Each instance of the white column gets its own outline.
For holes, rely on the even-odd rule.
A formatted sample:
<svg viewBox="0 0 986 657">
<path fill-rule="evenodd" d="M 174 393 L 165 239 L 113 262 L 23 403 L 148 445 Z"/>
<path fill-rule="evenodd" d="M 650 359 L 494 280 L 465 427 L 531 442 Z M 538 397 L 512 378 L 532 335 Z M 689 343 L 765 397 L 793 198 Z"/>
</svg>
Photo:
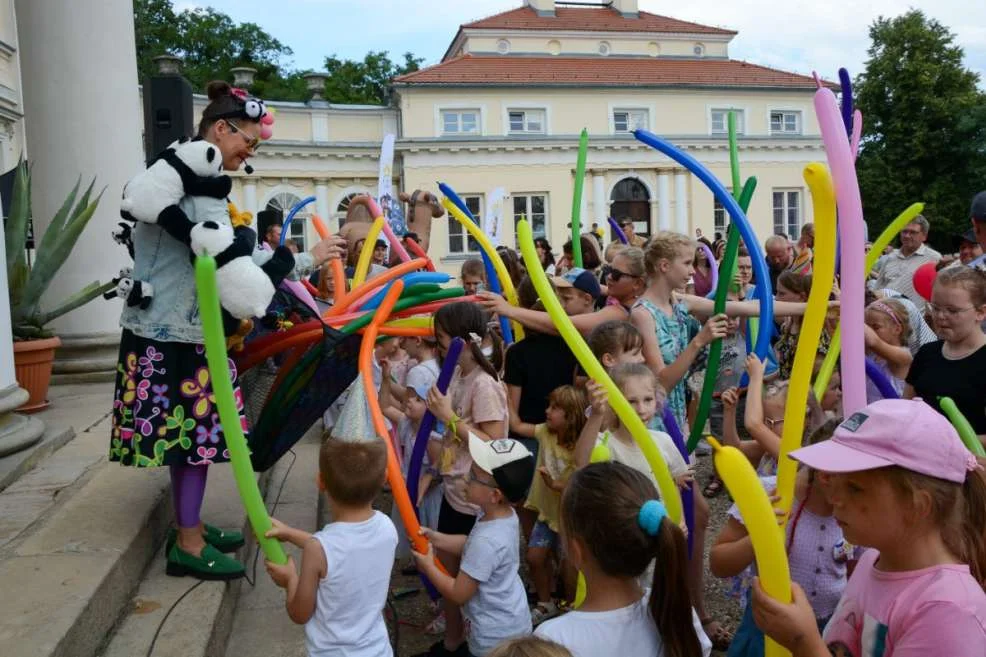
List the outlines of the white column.
<svg viewBox="0 0 986 657">
<path fill-rule="evenodd" d="M 257 203 L 257 188 L 255 180 L 251 179 L 243 179 L 243 210 L 250 212 L 255 216 L 258 210 Z"/>
<path fill-rule="evenodd" d="M 658 177 L 657 193 L 658 199 L 658 224 L 662 230 L 670 230 L 671 225 L 670 200 L 670 175 L 666 172 L 659 172 Z"/>
<path fill-rule="evenodd" d="M 608 216 L 604 185 L 604 176 L 599 173 L 593 172 L 592 177 L 593 215 L 593 220 L 599 222 L 601 227 L 603 227 L 605 234 L 609 235 L 609 229 L 606 220 Z"/>
<path fill-rule="evenodd" d="M 330 217 L 330 211 L 328 195 L 328 185 L 326 180 L 315 180 L 316 212 L 326 223 Z"/>
<path fill-rule="evenodd" d="M 38 418 L 25 417 L 10 412 L 27 402 L 29 396 L 26 390 L 20 388 L 16 382 L 9 301 L 7 292 L 8 286 L 5 256 L 5 238 L 4 231 L 0 229 L 0 290 L 5 290 L 0 295 L 0 457 L 19 451 L 37 442 L 43 434 L 45 426 Z"/>
<path fill-rule="evenodd" d="M 125 250 L 112 242 L 110 232 L 119 219 L 119 202 L 123 184 L 143 168 L 134 31 L 133 3 L 129 0 L 104 0 L 95 3 L 66 0 L 16 0 L 17 21 L 28 153 L 33 169 L 33 214 L 37 235 L 44 231 L 80 175 L 84 183 L 96 176 L 96 190 L 106 189 L 98 209 L 74 249 L 54 279 L 42 304 L 57 304 L 93 280 L 109 281 L 129 259 Z M 53 327 L 62 337 L 81 334 L 119 334 L 119 306 L 98 299 L 56 320 Z"/>
<path fill-rule="evenodd" d="M 684 234 L 689 234 L 688 221 L 687 173 L 680 171 L 676 171 L 674 177 L 674 183 L 675 209 L 674 213 L 675 231 Z"/>
</svg>

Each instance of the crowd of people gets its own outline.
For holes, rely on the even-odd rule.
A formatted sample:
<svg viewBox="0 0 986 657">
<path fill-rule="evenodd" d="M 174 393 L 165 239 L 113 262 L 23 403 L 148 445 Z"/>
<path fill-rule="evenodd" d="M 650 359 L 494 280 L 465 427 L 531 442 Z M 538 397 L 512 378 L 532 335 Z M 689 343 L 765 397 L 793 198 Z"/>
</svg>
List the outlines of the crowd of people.
<svg viewBox="0 0 986 657">
<path fill-rule="evenodd" d="M 605 388 L 584 373 L 544 307 L 515 250 L 498 249 L 520 297 L 516 307 L 489 290 L 482 262 L 464 262 L 460 284 L 480 301 L 447 303 L 434 314 L 434 336 L 382 339 L 374 349 L 374 382 L 405 467 L 427 410 L 438 420 L 427 442 L 416 502 L 428 552 L 412 551 L 397 513 L 390 518 L 373 507 L 386 481 L 387 445 L 371 436 L 353 442 L 336 408 L 327 413 L 318 471 L 333 522 L 313 533 L 274 521 L 268 536 L 298 545 L 302 563 L 266 564 L 272 579 L 286 590 L 287 614 L 305 628 L 309 655 L 392 655 L 383 613 L 393 567 L 428 578 L 441 599 L 429 629 L 440 637 L 424 655 L 471 655 L 476 657 L 640 655 L 708 656 L 713 648 L 737 655 L 763 655 L 765 634 L 800 656 L 900 657 L 938 653 L 955 657 L 986 655 L 986 475 L 939 409 L 940 397 L 950 397 L 980 436 L 986 436 L 986 273 L 979 267 L 986 238 L 986 191 L 971 204 L 972 232 L 958 237 L 958 262 L 941 265 L 928 300 L 912 284 L 915 270 L 942 257 L 925 244 L 930 224 L 919 216 L 901 231 L 900 246 L 885 254 L 875 267 L 865 311 L 865 350 L 901 397 L 887 400 L 873 388 L 866 408 L 843 418 L 838 371 L 820 399 L 811 395 L 802 448 L 790 454 L 800 465 L 785 541 L 793 584 L 791 604 L 771 599 L 759 585 L 750 535 L 735 505 L 718 535 L 711 537 L 709 497 L 724 494 L 722 480 L 695 481 L 694 459 L 708 450 L 682 455 L 669 436 L 666 420 L 688 435 L 705 377 L 708 345 L 724 341 L 707 433 L 743 452 L 771 492 L 776 477 L 791 371 L 811 282 L 814 234 L 807 224 L 796 242 L 778 235 L 764 243 L 775 298 L 772 354 L 764 361 L 747 351 L 748 318 L 760 316 L 750 249 L 740 248 L 734 273 L 720 271 L 730 289 L 724 314 L 714 312 L 708 251 L 721 260 L 724 242 L 663 231 L 644 238 L 629 219 L 621 222 L 629 244 L 604 243 L 597 231 L 580 236 L 582 266 L 575 266 L 571 239 L 556 260 L 548 240 L 536 240 L 537 254 L 566 313 L 649 433 L 635 437 L 613 411 Z M 227 554 L 243 544 L 242 536 L 204 524 L 199 517 L 207 463 L 228 461 L 212 411 L 200 329 L 189 317 L 190 277 L 175 276 L 172 304 L 125 312 L 111 457 L 127 465 L 171 467 L 178 530 L 169 537 L 168 573 L 226 580 L 244 575 L 242 565 Z M 212 89 L 199 134 L 220 148 L 227 169 L 236 169 L 251 156 L 259 136 L 259 119 L 228 86 Z M 351 272 L 364 245 L 331 238 L 296 256 L 288 277 L 314 276 L 323 305 L 334 297 L 325 261 L 344 257 Z M 679 489 L 694 489 L 694 524 L 672 522 L 638 438 L 653 441 Z M 137 270 L 187 272 L 187 252 L 163 239 L 154 227 L 137 234 Z M 713 576 L 731 580 L 731 590 L 745 605 L 743 621 L 734 629 L 708 613 L 705 559 Z M 435 384 L 455 338 L 465 342 L 447 393 Z M 839 316 L 839 285 L 835 286 L 816 361 L 826 353 Z M 525 338 L 505 347 L 498 317 L 525 325 Z M 140 402 L 169 410 L 144 428 Z M 374 267 L 386 267 L 387 244 L 374 245 Z M 195 220 L 206 220 L 205 209 L 186 204 Z M 148 430 L 165 438 L 139 443 Z M 575 608 L 581 580 L 585 599 Z M 264 238 L 277 244 L 276 228 Z"/>
</svg>

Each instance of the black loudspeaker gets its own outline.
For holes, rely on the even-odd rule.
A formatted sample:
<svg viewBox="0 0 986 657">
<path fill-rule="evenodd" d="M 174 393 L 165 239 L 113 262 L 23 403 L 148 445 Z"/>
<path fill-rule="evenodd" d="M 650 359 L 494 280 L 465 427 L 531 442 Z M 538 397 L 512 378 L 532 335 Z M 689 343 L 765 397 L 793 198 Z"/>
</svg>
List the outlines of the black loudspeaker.
<svg viewBox="0 0 986 657">
<path fill-rule="evenodd" d="M 182 137 L 193 137 L 195 129 L 195 125 L 193 113 L 192 88 L 188 81 L 179 75 L 153 76 L 145 81 L 143 98 L 144 102 L 144 131 L 145 151 L 148 161 L 160 153 L 174 141 Z"/>
</svg>

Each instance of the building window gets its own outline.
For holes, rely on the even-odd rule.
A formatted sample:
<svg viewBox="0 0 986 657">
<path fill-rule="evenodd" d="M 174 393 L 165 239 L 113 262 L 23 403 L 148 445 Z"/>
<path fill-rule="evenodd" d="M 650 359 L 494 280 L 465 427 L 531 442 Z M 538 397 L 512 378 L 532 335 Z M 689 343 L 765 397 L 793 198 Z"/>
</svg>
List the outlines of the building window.
<svg viewBox="0 0 986 657">
<path fill-rule="evenodd" d="M 479 134 L 479 125 L 480 113 L 478 109 L 464 109 L 460 110 L 441 110 L 442 135 L 462 135 Z"/>
<path fill-rule="evenodd" d="M 802 131 L 801 111 L 770 111 L 770 128 L 771 134 L 783 134 L 800 135 Z"/>
<path fill-rule="evenodd" d="M 713 197 L 714 233 L 721 233 L 725 238 L 727 226 L 727 213 L 724 207 L 717 198 Z"/>
<path fill-rule="evenodd" d="M 801 189 L 778 189 L 774 188 L 772 195 L 774 233 L 779 235 L 783 234 L 796 240 L 799 235 L 801 224 Z"/>
<path fill-rule="evenodd" d="M 520 219 L 525 219 L 529 222 L 534 238 L 547 238 L 546 221 L 547 213 L 547 194 L 511 194 L 513 201 L 513 209 L 515 228 Z"/>
<path fill-rule="evenodd" d="M 737 134 L 745 134 L 745 120 L 744 111 L 740 109 L 721 108 L 711 109 L 710 115 L 711 123 L 710 130 L 712 134 L 728 134 L 728 115 L 731 110 L 736 115 L 736 126 Z"/>
<path fill-rule="evenodd" d="M 705 48 L 704 44 L 700 43 L 696 43 L 693 47 L 693 54 L 697 57 L 702 57 L 705 53 Z"/>
<path fill-rule="evenodd" d="M 510 44 L 509 40 L 505 39 L 501 39 L 497 41 L 496 47 L 498 54 L 508 54 L 510 50 Z"/>
<path fill-rule="evenodd" d="M 629 133 L 637 129 L 648 129 L 648 111 L 645 109 L 618 109 L 613 111 L 613 132 L 616 134 L 625 133 Z"/>
<path fill-rule="evenodd" d="M 598 51 L 600 55 L 604 56 L 608 56 L 611 52 L 611 46 L 609 42 L 605 41 L 601 41 L 598 45 Z"/>
<path fill-rule="evenodd" d="M 311 215 L 309 204 L 294 216 L 289 227 L 289 233 L 285 239 L 292 239 L 298 247 L 299 252 L 306 252 L 305 226 Z M 301 201 L 301 198 L 288 192 L 283 192 L 275 195 L 268 202 L 265 209 L 269 211 L 275 211 L 280 213 L 280 222 L 286 218 L 292 207 Z M 263 240 L 262 234 L 259 240 Z"/>
<path fill-rule="evenodd" d="M 509 133 L 513 134 L 545 134 L 545 111 L 538 109 L 526 109 L 524 110 L 508 110 Z"/>
<path fill-rule="evenodd" d="M 448 254 L 459 254 L 466 255 L 479 253 L 480 249 L 479 244 L 465 230 L 460 222 L 451 219 L 448 223 L 449 240 L 448 245 Z M 462 195 L 461 197 L 467 208 L 472 215 L 477 225 L 482 226 L 482 213 L 483 197 L 479 195 Z"/>
</svg>

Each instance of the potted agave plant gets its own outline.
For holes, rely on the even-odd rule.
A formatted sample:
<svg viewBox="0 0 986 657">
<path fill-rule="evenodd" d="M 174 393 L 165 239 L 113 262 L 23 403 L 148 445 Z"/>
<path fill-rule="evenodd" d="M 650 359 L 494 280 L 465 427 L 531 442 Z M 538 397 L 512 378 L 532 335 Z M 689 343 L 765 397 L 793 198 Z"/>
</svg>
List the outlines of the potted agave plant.
<svg viewBox="0 0 986 657">
<path fill-rule="evenodd" d="M 15 176 L 9 214 L 5 224 L 6 259 L 16 378 L 20 386 L 29 392 L 30 398 L 18 411 L 33 412 L 45 408 L 55 351 L 61 342 L 47 326 L 51 321 L 93 300 L 114 287 L 114 283 L 93 282 L 52 309 L 41 310 L 42 296 L 71 252 L 96 209 L 102 194 L 91 200 L 95 179 L 78 198 L 81 181 L 77 183 L 53 218 L 42 237 L 34 233 L 34 250 L 29 250 L 28 240 L 32 224 L 30 171 L 23 160 L 19 163 Z"/>
</svg>

